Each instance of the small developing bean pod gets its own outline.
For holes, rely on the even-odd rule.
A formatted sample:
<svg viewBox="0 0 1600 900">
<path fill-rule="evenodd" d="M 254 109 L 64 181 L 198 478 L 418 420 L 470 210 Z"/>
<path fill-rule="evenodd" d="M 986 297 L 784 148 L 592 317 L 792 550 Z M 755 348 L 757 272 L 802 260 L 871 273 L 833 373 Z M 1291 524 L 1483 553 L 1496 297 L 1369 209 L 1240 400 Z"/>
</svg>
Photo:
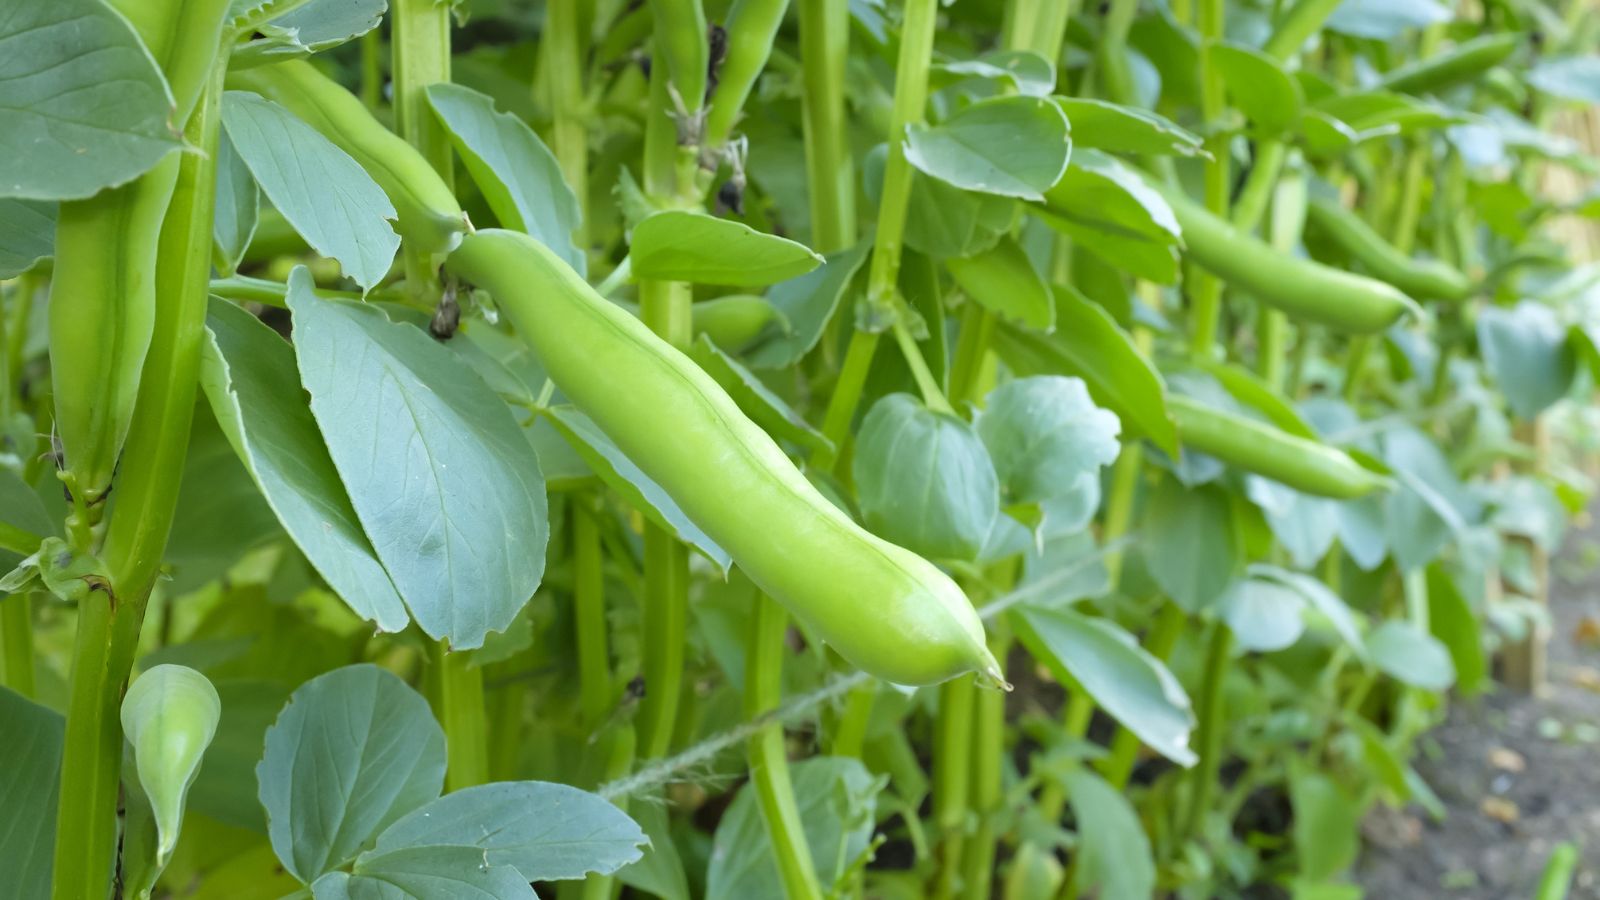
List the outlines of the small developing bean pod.
<svg viewBox="0 0 1600 900">
<path fill-rule="evenodd" d="M 1213 408 L 1186 396 L 1173 394 L 1167 397 L 1167 406 L 1177 427 L 1179 441 L 1185 447 L 1204 452 L 1240 469 L 1269 478 L 1306 494 L 1341 499 L 1352 499 L 1391 486 L 1390 479 L 1366 468 L 1336 448 L 1295 435 L 1254 419 Z"/>
<path fill-rule="evenodd" d="M 157 859 L 163 867 L 177 844 L 188 789 L 197 775 L 205 752 L 213 739 L 221 712 L 219 696 L 210 681 L 197 671 L 181 665 L 164 664 L 152 667 L 132 682 L 123 701 L 119 718 L 133 752 L 140 784 L 150 802 L 158 832 Z"/>
<path fill-rule="evenodd" d="M 1164 197 L 1179 222 L 1188 257 L 1218 277 L 1298 321 L 1314 322 L 1348 333 L 1375 333 L 1383 330 L 1406 314 L 1420 311 L 1414 300 L 1387 283 L 1277 252 L 1264 242 L 1244 233 L 1187 198 L 1179 189 L 1150 181 Z"/>
<path fill-rule="evenodd" d="M 538 353 L 554 383 L 683 508 L 691 519 L 730 554 L 753 581 L 859 668 L 895 683 L 929 685 L 975 670 L 994 683 L 1003 683 L 997 662 L 986 647 L 982 624 L 962 590 L 944 573 L 918 555 L 870 534 L 823 497 L 767 434 L 746 418 L 726 392 L 691 360 L 621 308 L 603 298 L 555 254 L 526 234 L 484 229 L 466 237 L 446 263 L 447 271 L 489 292 L 523 339 Z"/>
<path fill-rule="evenodd" d="M 401 236 L 419 251 L 442 254 L 454 248 L 467 226 L 466 217 L 452 191 L 424 157 L 375 118 L 359 98 L 303 60 L 291 60 L 228 73 L 227 83 L 230 88 L 251 91 L 283 106 L 353 157 L 376 181 L 396 208 Z"/>
<path fill-rule="evenodd" d="M 48 322 L 55 424 L 63 455 L 62 479 L 75 502 L 90 510 L 91 521 L 98 519 L 100 506 L 110 490 L 118 459 L 133 418 L 143 362 L 153 334 L 156 301 L 155 288 L 158 238 L 179 168 L 178 154 L 171 154 L 130 184 L 100 192 L 89 199 L 61 204 L 58 216 Z"/>
<path fill-rule="evenodd" d="M 1471 295 L 1474 287 L 1471 279 L 1457 269 L 1439 260 L 1417 260 L 1402 252 L 1387 241 L 1358 216 L 1335 201 L 1324 198 L 1312 198 L 1307 209 L 1309 222 L 1376 277 L 1417 298 L 1460 301 Z"/>
<path fill-rule="evenodd" d="M 1380 87 L 1387 90 L 1418 94 L 1438 91 L 1472 80 L 1508 59 L 1522 43 L 1523 35 L 1517 31 L 1498 34 L 1487 34 L 1454 46 L 1448 50 L 1411 61 L 1384 74 L 1378 83 Z"/>
</svg>

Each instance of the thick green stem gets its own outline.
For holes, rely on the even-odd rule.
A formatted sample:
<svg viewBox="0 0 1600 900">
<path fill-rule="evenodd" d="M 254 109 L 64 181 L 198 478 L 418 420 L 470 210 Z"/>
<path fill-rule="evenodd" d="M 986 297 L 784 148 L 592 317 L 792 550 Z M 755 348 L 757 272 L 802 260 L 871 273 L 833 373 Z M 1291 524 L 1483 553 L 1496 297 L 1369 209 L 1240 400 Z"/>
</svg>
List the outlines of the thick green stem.
<svg viewBox="0 0 1600 900">
<path fill-rule="evenodd" d="M 1221 126 L 1225 105 L 1225 88 L 1221 72 L 1212 64 L 1210 54 L 1203 51 L 1200 56 L 1201 111 L 1205 124 L 1217 134 L 1206 142 L 1211 157 L 1205 164 L 1205 205 L 1208 211 L 1225 218 L 1228 212 L 1229 172 L 1229 135 Z M 1191 347 L 1196 357 L 1210 357 L 1215 346 L 1222 310 L 1222 284 L 1219 278 L 1191 264 L 1188 274 L 1192 318 Z M 1224 30 L 1224 3 L 1220 0 L 1202 0 L 1199 7 L 1199 28 L 1203 42 L 1208 45 L 1222 41 Z"/>
<path fill-rule="evenodd" d="M 546 6 L 547 13 L 543 41 L 543 57 L 550 95 L 552 149 L 566 181 L 579 202 L 580 219 L 573 238 L 581 250 L 588 251 L 588 140 L 583 78 L 584 48 L 579 24 L 582 0 L 551 0 Z"/>
<path fill-rule="evenodd" d="M 751 780 L 755 783 L 760 811 L 788 900 L 821 900 L 823 893 L 819 884 L 789 774 L 785 735 L 782 722 L 769 721 L 750 740 L 747 749 Z M 788 617 L 782 607 L 764 595 L 758 597 L 746 649 L 744 712 L 747 719 L 756 719 L 777 707 L 781 701 L 782 668 Z"/>
<path fill-rule="evenodd" d="M 878 342 L 878 332 L 895 320 L 896 291 L 913 170 L 905 157 L 904 140 L 908 126 L 922 121 L 926 104 L 928 79 L 939 0 L 907 0 L 897 63 L 894 103 L 866 299 L 873 327 L 854 330 L 841 374 L 824 416 L 823 433 L 838 447 L 849 430 Z"/>
<path fill-rule="evenodd" d="M 53 896 L 58 900 L 108 897 L 117 844 L 117 813 L 123 738 L 117 713 L 137 650 L 138 636 L 174 516 L 194 406 L 207 301 L 219 127 L 218 108 L 226 62 L 220 62 L 186 125 L 185 137 L 201 151 L 182 155 L 176 185 L 159 237 L 154 335 L 144 361 L 136 407 L 122 457 L 116 494 L 111 507 L 102 557 L 110 574 L 110 585 L 93 591 L 79 604 L 79 622 L 72 661 L 56 831 Z"/>
<path fill-rule="evenodd" d="M 1138 10 L 1138 0 L 1112 0 L 1105 16 L 1100 40 L 1096 48 L 1097 71 L 1102 80 L 1101 90 L 1108 99 L 1121 104 L 1136 103 L 1133 76 L 1128 60 L 1127 36 Z"/>
<path fill-rule="evenodd" d="M 934 768 L 933 805 L 935 824 L 940 836 L 939 874 L 934 896 L 944 898 L 954 897 L 961 874 L 965 837 L 963 829 L 968 808 L 972 744 L 970 730 L 976 689 L 971 679 L 959 678 L 940 685 L 933 763 Z"/>
<path fill-rule="evenodd" d="M 487 783 L 489 779 L 488 731 L 482 668 L 470 664 L 467 654 L 450 651 L 446 641 L 433 643 L 430 655 L 436 711 L 447 740 L 448 760 L 445 790 L 452 791 Z"/>
<path fill-rule="evenodd" d="M 853 245 L 856 235 L 855 189 L 854 168 L 847 140 L 845 97 L 845 83 L 849 41 L 849 0 L 798 0 L 800 49 L 804 86 L 801 99 L 813 248 L 826 255 Z"/>
<path fill-rule="evenodd" d="M 1226 729 L 1224 686 L 1231 659 L 1234 635 L 1225 623 L 1219 620 L 1214 622 L 1205 660 L 1198 717 L 1197 740 L 1199 761 L 1191 773 L 1191 787 L 1187 809 L 1179 834 L 1180 843 L 1199 836 L 1217 786 L 1223 750 L 1223 736 Z"/>
<path fill-rule="evenodd" d="M 453 180 L 453 160 L 448 136 L 431 111 L 426 94 L 428 86 L 451 81 L 451 4 L 432 0 L 394 0 L 390 22 L 395 114 L 401 135 L 424 157 L 449 185 Z M 450 657 L 448 649 L 440 644 L 433 652 L 436 712 L 444 728 L 449 749 L 447 785 L 452 790 L 483 783 L 488 779 L 488 741 L 482 669 Z M 428 307 L 435 305 L 441 293 L 435 261 L 426 249 L 405 246 L 403 250 L 406 278 L 412 293 Z"/>
<path fill-rule="evenodd" d="M 728 140 L 751 90 L 766 64 L 790 0 L 737 0 L 729 11 L 726 23 L 726 50 L 706 115 L 706 145 L 711 149 L 721 148 Z"/>
<path fill-rule="evenodd" d="M 1278 25 L 1262 50 L 1279 61 L 1287 61 L 1297 55 L 1307 40 L 1320 29 L 1325 21 L 1340 4 L 1341 0 L 1299 0 Z"/>
<path fill-rule="evenodd" d="M 0 599 L 0 652 L 3 656 L 3 685 L 25 697 L 33 697 L 35 689 L 34 685 L 35 663 L 33 641 L 32 597 L 27 592 Z"/>
<path fill-rule="evenodd" d="M 433 115 L 426 96 L 427 86 L 451 81 L 450 41 L 452 4 L 433 0 L 394 0 L 390 17 L 393 91 L 396 122 L 401 135 L 421 153 L 448 184 L 453 182 L 453 163 L 449 139 L 442 126 Z M 403 248 L 406 279 L 413 292 L 435 301 L 439 293 L 438 272 L 429 252 L 408 246 Z"/>
<path fill-rule="evenodd" d="M 608 642 L 608 629 L 604 587 L 603 557 L 598 523 L 594 512 L 583 497 L 577 497 L 569 506 L 573 531 L 574 611 L 580 678 L 580 705 L 585 729 L 592 732 L 606 720 L 614 701 Z"/>
<path fill-rule="evenodd" d="M 1164 662 L 1170 655 L 1187 622 L 1187 616 L 1184 610 L 1176 604 L 1169 601 L 1162 608 L 1144 644 L 1144 649 L 1155 658 Z M 1112 741 L 1110 755 L 1102 766 L 1102 774 L 1112 786 L 1120 789 L 1126 785 L 1133 771 L 1140 742 L 1136 735 L 1125 728 L 1120 728 Z"/>
</svg>

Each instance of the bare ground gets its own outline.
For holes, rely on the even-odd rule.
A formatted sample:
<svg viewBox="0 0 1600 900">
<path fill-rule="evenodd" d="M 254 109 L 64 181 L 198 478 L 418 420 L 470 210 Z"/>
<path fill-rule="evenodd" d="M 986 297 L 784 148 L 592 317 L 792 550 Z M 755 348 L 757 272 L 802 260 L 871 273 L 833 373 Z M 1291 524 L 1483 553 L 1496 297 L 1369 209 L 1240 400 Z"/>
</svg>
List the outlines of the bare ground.
<svg viewBox="0 0 1600 900">
<path fill-rule="evenodd" d="M 1532 898 L 1552 847 L 1565 840 L 1578 844 L 1581 858 L 1569 900 L 1600 900 L 1600 626 L 1600 525 L 1593 522 L 1570 534 L 1552 567 L 1551 606 L 1553 637 L 1549 647 L 1549 686 L 1533 697 L 1502 688 L 1474 702 L 1454 698 L 1447 722 L 1424 739 L 1417 768 L 1448 809 L 1443 822 L 1414 807 L 1400 813 L 1379 811 L 1366 822 L 1367 844 L 1355 874 L 1370 900 L 1513 900 Z"/>
</svg>

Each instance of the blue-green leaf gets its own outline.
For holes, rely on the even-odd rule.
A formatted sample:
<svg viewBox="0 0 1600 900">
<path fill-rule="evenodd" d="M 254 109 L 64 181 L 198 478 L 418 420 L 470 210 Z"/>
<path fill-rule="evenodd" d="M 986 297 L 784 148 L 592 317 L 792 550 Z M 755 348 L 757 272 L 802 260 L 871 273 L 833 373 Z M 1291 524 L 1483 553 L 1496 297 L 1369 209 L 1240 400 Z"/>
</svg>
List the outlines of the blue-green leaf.
<svg viewBox="0 0 1600 900">
<path fill-rule="evenodd" d="M 0 806 L 0 858 L 6 861 L 0 868 L 0 896 L 15 898 L 43 898 L 49 896 L 65 720 L 60 714 L 37 704 L 8 689 L 0 688 L 0 722 L 4 722 L 7 738 L 0 742 L 0 796 L 6 799 Z M 109 870 L 113 860 L 107 859 L 98 862 Z M 95 865 L 93 860 L 79 860 L 80 865 Z M 18 602 L 21 598 L 12 598 L 4 602 Z"/>
<path fill-rule="evenodd" d="M 1060 179 L 1067 165 L 1071 143 L 1066 116 L 1054 102 L 1038 97 L 1016 96 L 985 100 L 962 109 L 937 126 L 909 125 L 904 144 L 906 160 L 924 173 L 961 189 L 1036 201 Z"/>
<path fill-rule="evenodd" d="M 822 257 L 796 241 L 757 231 L 742 223 L 685 210 L 668 210 L 650 214 L 634 228 L 629 247 L 634 278 L 747 287 L 774 284 L 808 273 L 824 261 Z"/>
<path fill-rule="evenodd" d="M 0 199 L 0 279 L 10 279 L 32 267 L 40 259 L 53 255 L 56 214 L 56 205 L 48 202 L 10 199 Z"/>
<path fill-rule="evenodd" d="M 1063 376 L 1036 376 L 1010 381 L 990 393 L 975 425 L 990 453 L 1006 503 L 1032 503 L 1069 496 L 1098 487 L 1101 468 L 1114 462 L 1121 449 L 1117 438 L 1120 426 L 1116 416 L 1094 405 L 1082 380 Z"/>
<path fill-rule="evenodd" d="M 273 848 L 286 869 L 307 884 L 353 858 L 381 829 L 440 795 L 445 769 L 445 739 L 425 700 L 393 674 L 368 664 L 342 668 L 308 681 L 294 692 L 287 706 L 266 735 L 265 752 L 256 772 Z M 473 858 L 481 862 L 482 850 L 472 849 Z"/>
</svg>

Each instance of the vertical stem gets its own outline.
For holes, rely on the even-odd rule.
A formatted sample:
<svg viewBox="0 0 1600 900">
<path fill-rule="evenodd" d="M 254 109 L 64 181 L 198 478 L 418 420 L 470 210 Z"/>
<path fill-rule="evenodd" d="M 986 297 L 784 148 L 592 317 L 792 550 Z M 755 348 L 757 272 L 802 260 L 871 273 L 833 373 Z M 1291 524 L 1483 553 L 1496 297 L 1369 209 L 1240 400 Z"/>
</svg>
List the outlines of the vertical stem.
<svg viewBox="0 0 1600 900">
<path fill-rule="evenodd" d="M 821 900 L 822 894 L 789 775 L 785 736 L 781 722 L 771 721 L 749 740 L 747 751 L 751 778 L 755 785 L 761 814 L 788 900 Z M 781 701 L 782 667 L 788 616 L 782 607 L 764 595 L 758 597 L 747 644 L 744 707 L 746 719 L 755 719 L 777 707 Z"/>
<path fill-rule="evenodd" d="M 1187 621 L 1187 617 L 1183 609 L 1169 600 L 1162 608 L 1144 645 L 1147 652 L 1158 659 L 1165 661 L 1170 655 Z M 1126 785 L 1133 770 L 1140 741 L 1134 733 L 1124 728 L 1119 728 L 1112 742 L 1110 754 L 1102 768 L 1103 775 L 1112 786 L 1119 789 Z"/>
<path fill-rule="evenodd" d="M 374 28 L 360 39 L 361 78 L 360 85 L 360 97 L 364 105 L 370 110 L 376 110 L 381 105 L 383 76 L 381 55 L 382 47 L 380 29 Z"/>
<path fill-rule="evenodd" d="M 20 392 L 24 350 L 33 308 L 42 277 L 37 268 L 18 276 L 14 284 L 15 309 L 6 328 L 5 379 L 13 392 Z"/>
<path fill-rule="evenodd" d="M 1233 644 L 1233 634 L 1226 624 L 1219 619 L 1212 624 L 1212 634 L 1208 645 L 1201 690 L 1197 735 L 1199 761 L 1194 770 L 1186 815 L 1179 833 L 1180 843 L 1199 835 L 1218 781 L 1223 747 L 1222 739 L 1226 726 L 1224 711 L 1224 687 Z"/>
<path fill-rule="evenodd" d="M 878 331 L 898 314 L 894 306 L 913 169 L 905 158 L 904 141 L 907 127 L 922 120 L 926 103 L 928 78 L 939 0 L 907 0 L 901 34 L 890 132 L 866 300 L 874 328 L 854 330 L 846 355 L 845 366 L 824 417 L 824 434 L 838 447 L 848 430 L 878 342 Z"/>
<path fill-rule="evenodd" d="M 426 95 L 428 85 L 451 81 L 450 38 L 450 19 L 452 4 L 433 0 L 393 0 L 391 18 L 392 79 L 396 120 L 401 135 L 421 153 L 448 184 L 453 183 L 453 163 L 447 135 L 431 113 Z M 403 250 L 406 279 L 410 287 L 431 304 L 439 291 L 437 272 L 429 253 L 406 246 Z"/>
<path fill-rule="evenodd" d="M 854 244 L 856 227 L 854 171 L 847 140 L 844 86 L 849 46 L 849 0 L 798 0 L 800 49 L 804 86 L 801 99 L 813 248 L 823 254 L 833 253 Z"/>
<path fill-rule="evenodd" d="M 159 236 L 155 324 L 142 372 L 134 416 L 123 451 L 117 491 L 109 513 L 103 558 L 110 576 L 110 586 L 92 591 L 81 603 L 71 670 L 56 830 L 52 896 L 58 900 L 106 897 L 109 893 L 117 843 L 117 812 L 123 739 L 117 712 L 132 667 L 145 608 L 156 580 L 176 506 L 194 406 L 207 300 L 219 128 L 218 108 L 226 62 L 222 56 L 186 125 L 185 138 L 201 151 L 182 155 L 173 195 Z"/>
<path fill-rule="evenodd" d="M 953 898 L 960 877 L 964 843 L 962 828 L 968 808 L 971 740 L 969 735 L 976 687 L 971 679 L 959 678 L 940 685 L 935 738 L 933 800 L 935 823 L 941 837 L 938 881 L 934 895 L 939 898 Z"/>
<path fill-rule="evenodd" d="M 1201 0 L 1199 8 L 1199 28 L 1204 46 L 1200 58 L 1201 110 L 1204 121 L 1219 133 L 1207 142 L 1212 157 L 1205 165 L 1205 206 L 1211 212 L 1226 219 L 1228 211 L 1229 171 L 1229 141 L 1227 133 L 1219 127 L 1225 106 L 1224 85 L 1221 73 L 1211 63 L 1208 48 L 1222 40 L 1224 25 L 1224 3 L 1220 0 Z M 1219 279 L 1195 266 L 1190 266 L 1188 274 L 1193 317 L 1191 343 L 1195 355 L 1209 358 L 1214 348 L 1221 315 L 1222 285 Z"/>
<path fill-rule="evenodd" d="M 453 181 L 453 160 L 447 135 L 432 114 L 425 93 L 429 85 L 451 81 L 451 4 L 430 0 L 394 0 L 391 21 L 392 67 L 395 113 L 401 135 L 422 154 L 448 184 Z M 452 656 L 441 642 L 433 651 L 436 711 L 445 730 L 449 754 L 446 784 L 451 791 L 488 781 L 488 745 L 482 669 Z M 429 252 L 406 246 L 403 253 L 407 282 L 413 292 L 429 306 L 437 302 L 439 287 L 437 269 Z"/>
<path fill-rule="evenodd" d="M 32 597 L 27 592 L 0 599 L 0 653 L 3 654 L 3 685 L 25 697 L 32 697 L 35 691 L 34 682 L 35 666 L 33 640 Z"/>
<path fill-rule="evenodd" d="M 592 732 L 606 720 L 614 700 L 609 656 L 607 614 L 605 599 L 603 561 L 598 522 L 585 497 L 575 497 L 569 508 L 573 530 L 574 614 L 580 675 L 580 699 L 584 728 Z"/>
<path fill-rule="evenodd" d="M 584 109 L 584 50 L 579 22 L 582 0 L 551 0 L 547 4 L 543 55 L 550 94 L 552 121 L 552 148 L 564 178 L 578 200 L 581 217 L 573 238 L 581 250 L 588 251 L 588 141 Z"/>
</svg>

